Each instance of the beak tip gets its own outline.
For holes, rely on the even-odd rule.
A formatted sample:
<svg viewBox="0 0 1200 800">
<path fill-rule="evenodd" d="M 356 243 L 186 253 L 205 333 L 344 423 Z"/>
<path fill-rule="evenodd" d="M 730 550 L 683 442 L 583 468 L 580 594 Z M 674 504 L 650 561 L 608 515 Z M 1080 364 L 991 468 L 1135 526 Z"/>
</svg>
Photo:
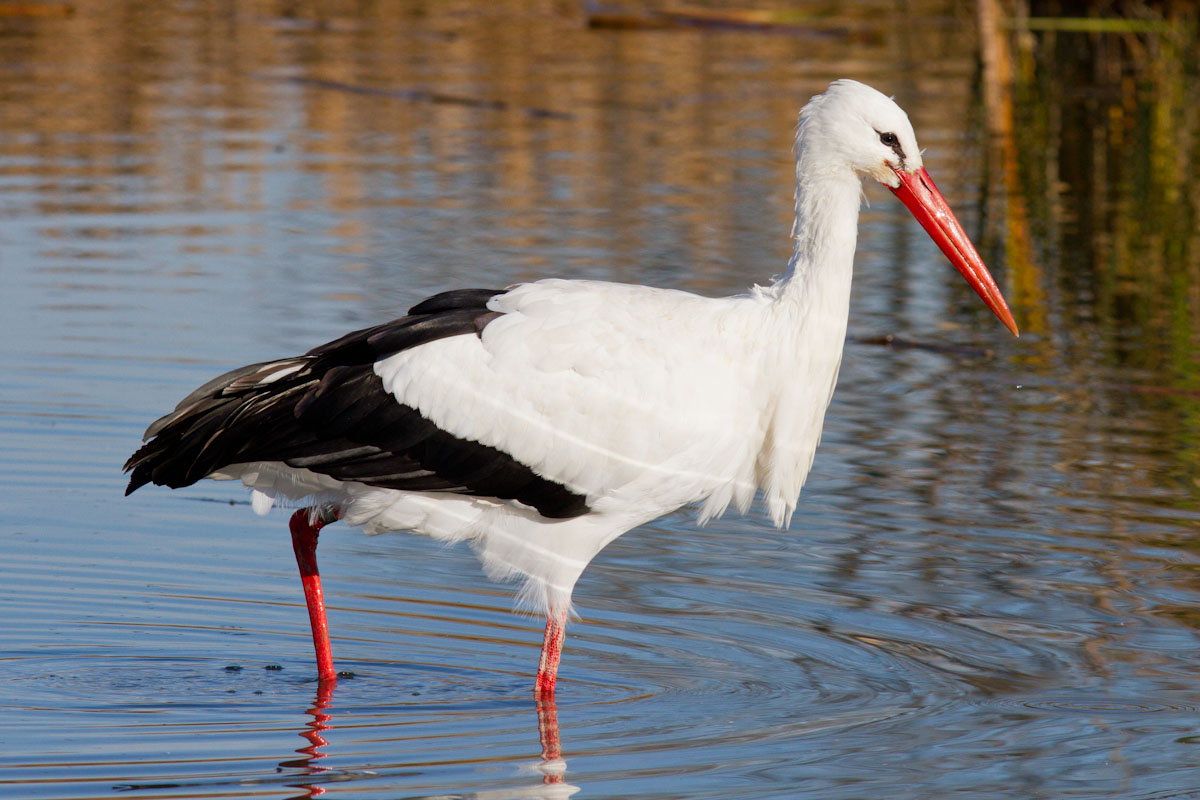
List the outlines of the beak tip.
<svg viewBox="0 0 1200 800">
<path fill-rule="evenodd" d="M 1014 319 L 1006 304 L 1001 299 L 997 306 L 992 309 L 1001 322 L 1016 338 L 1020 338 L 1020 332 Z"/>
</svg>

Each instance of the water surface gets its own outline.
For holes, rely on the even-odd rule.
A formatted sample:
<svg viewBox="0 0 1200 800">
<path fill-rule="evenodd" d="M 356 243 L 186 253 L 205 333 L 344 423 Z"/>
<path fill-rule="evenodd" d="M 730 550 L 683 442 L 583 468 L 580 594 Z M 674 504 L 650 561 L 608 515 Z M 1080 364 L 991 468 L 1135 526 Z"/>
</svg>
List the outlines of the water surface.
<svg viewBox="0 0 1200 800">
<path fill-rule="evenodd" d="M 1200 383 L 1195 90 L 1183 64 L 1194 43 L 1146 33 L 1128 60 L 1102 36 L 1010 34 L 1016 83 L 1000 93 L 978 66 L 977 19 L 954 4 L 917 3 L 905 18 L 883 3 L 764 30 L 729 25 L 595 26 L 572 4 L 178 4 L 101 4 L 14 4 L 0 12 L 0 309 L 0 543 L 3 547 L 0 793 L 25 798 L 253 796 L 779 798 L 1155 798 L 1200 796 L 1200 555 Z M 410 536 L 327 529 L 320 550 L 338 666 L 357 676 L 320 693 L 283 514 L 255 517 L 239 487 L 210 483 L 125 497 L 119 468 L 150 421 L 211 376 L 244 363 L 290 354 L 399 313 L 434 290 L 555 276 L 609 278 L 723 295 L 771 279 L 789 254 L 792 124 L 802 101 L 842 75 L 870 81 L 909 107 L 930 167 L 1013 302 L 1023 338 L 1009 338 L 887 192 L 867 186 L 847 354 L 815 467 L 789 530 L 771 529 L 760 510 L 697 527 L 688 509 L 629 533 L 605 549 L 579 583 L 554 717 L 530 696 L 542 622 L 511 614 L 511 590 L 484 580 L 470 552 Z"/>
</svg>

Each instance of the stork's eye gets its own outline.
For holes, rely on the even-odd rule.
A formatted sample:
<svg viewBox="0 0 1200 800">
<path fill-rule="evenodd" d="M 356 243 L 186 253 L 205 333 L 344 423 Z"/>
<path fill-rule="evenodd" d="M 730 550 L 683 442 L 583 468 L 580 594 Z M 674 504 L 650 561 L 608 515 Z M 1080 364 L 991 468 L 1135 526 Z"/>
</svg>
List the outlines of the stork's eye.
<svg viewBox="0 0 1200 800">
<path fill-rule="evenodd" d="M 881 143 L 889 147 L 894 147 L 899 144 L 898 138 L 894 133 L 888 132 L 886 133 L 880 133 L 880 139 Z"/>
</svg>

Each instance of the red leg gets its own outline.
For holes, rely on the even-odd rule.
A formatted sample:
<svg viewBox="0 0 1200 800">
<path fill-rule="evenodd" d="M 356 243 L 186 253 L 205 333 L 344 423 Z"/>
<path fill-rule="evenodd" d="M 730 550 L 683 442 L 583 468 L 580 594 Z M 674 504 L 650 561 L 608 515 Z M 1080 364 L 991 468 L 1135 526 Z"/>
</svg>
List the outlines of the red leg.
<svg viewBox="0 0 1200 800">
<path fill-rule="evenodd" d="M 562 783 L 565 763 L 561 761 L 561 748 L 555 698 L 555 683 L 565 635 L 565 615 L 553 612 L 547 622 L 543 647 L 535 687 L 535 695 L 544 770 L 544 783 L 549 784 Z"/>
<path fill-rule="evenodd" d="M 294 513 L 289 522 L 294 551 L 299 569 L 307 603 L 320 681 L 336 681 L 336 672 L 334 668 L 323 596 L 316 558 L 319 530 L 331 520 L 311 509 L 300 509 Z"/>
<path fill-rule="evenodd" d="M 552 700 L 554 695 L 556 679 L 565 635 L 565 613 L 552 613 L 546 624 L 544 641 L 535 686 L 535 697 L 540 700 Z"/>
</svg>

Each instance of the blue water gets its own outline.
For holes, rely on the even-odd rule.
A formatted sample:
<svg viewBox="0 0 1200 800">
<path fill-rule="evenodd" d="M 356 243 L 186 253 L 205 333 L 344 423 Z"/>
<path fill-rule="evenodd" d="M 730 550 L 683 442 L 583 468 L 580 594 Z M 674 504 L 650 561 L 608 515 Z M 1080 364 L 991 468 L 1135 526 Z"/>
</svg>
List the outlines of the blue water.
<svg viewBox="0 0 1200 800">
<path fill-rule="evenodd" d="M 1043 217 L 1033 221 L 1035 263 L 1016 264 L 980 164 L 973 52 L 937 4 L 914 11 L 913 25 L 879 39 L 699 29 L 652 31 L 588 30 L 572 12 L 524 5 L 336 8 L 323 19 L 261 6 L 115 4 L 0 17 L 5 123 L 0 132 L 0 611 L 0 794 L 17 798 L 157 797 L 788 798 L 1156 798 L 1200 796 L 1200 582 L 1196 368 L 1193 295 L 1157 301 L 1145 287 L 1188 262 L 1161 261 L 1116 292 L 1152 312 L 1113 311 L 1106 279 L 1090 279 Z M 581 618 L 569 627 L 554 718 L 531 697 L 543 621 L 511 614 L 511 588 L 486 581 L 469 551 L 402 534 L 372 537 L 334 525 L 319 548 L 338 667 L 356 675 L 321 694 L 283 513 L 255 517 L 241 488 L 217 483 L 124 496 L 120 467 L 148 423 L 219 371 L 304 350 L 351 329 L 391 318 L 434 290 L 553 276 L 597 277 L 728 294 L 771 278 L 789 253 L 790 128 L 802 100 L 844 73 L 877 83 L 911 109 L 930 170 L 982 246 L 1025 331 L 1016 341 L 981 306 L 888 193 L 868 186 L 847 354 L 814 470 L 790 530 L 771 529 L 760 510 L 697 527 L 688 509 L 622 536 L 593 562 L 574 594 Z M 1067 185 L 1066 236 L 1087 202 L 1135 208 L 1120 185 L 1092 196 Z M 350 90 L 296 79 L 505 101 L 507 109 Z M 939 67 L 893 68 L 895 36 L 906 49 L 940 54 Z M 887 333 L 934 347 L 883 347 L 870 342 Z M 878 31 L 869 13 L 840 22 Z"/>
</svg>

